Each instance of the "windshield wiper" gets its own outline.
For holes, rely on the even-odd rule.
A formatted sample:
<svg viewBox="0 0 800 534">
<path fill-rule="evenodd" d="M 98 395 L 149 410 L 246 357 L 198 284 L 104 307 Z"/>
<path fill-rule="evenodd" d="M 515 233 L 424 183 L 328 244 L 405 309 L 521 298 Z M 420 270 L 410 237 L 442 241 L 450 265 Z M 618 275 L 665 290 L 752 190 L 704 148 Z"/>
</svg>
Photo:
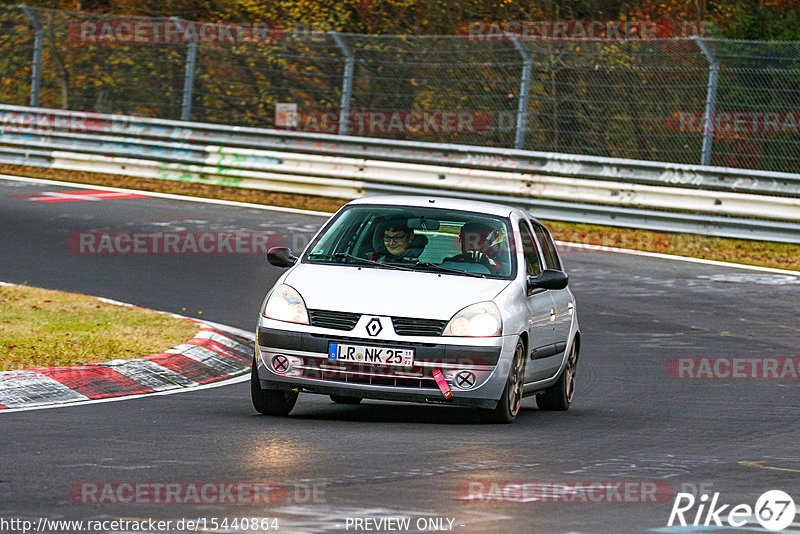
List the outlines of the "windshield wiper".
<svg viewBox="0 0 800 534">
<path fill-rule="evenodd" d="M 437 271 L 441 272 L 445 272 L 454 274 L 485 278 L 486 276 L 485 274 L 477 273 L 470 272 L 452 268 L 445 267 L 429 262 L 425 262 L 419 261 L 415 263 L 415 267 L 419 267 L 426 268 Z"/>
<path fill-rule="evenodd" d="M 405 270 L 409 271 L 414 269 L 407 267 L 403 267 L 395 264 L 383 263 L 342 252 L 332 254 L 313 253 L 308 255 L 308 259 L 348 259 L 379 267 L 400 270 Z"/>
</svg>

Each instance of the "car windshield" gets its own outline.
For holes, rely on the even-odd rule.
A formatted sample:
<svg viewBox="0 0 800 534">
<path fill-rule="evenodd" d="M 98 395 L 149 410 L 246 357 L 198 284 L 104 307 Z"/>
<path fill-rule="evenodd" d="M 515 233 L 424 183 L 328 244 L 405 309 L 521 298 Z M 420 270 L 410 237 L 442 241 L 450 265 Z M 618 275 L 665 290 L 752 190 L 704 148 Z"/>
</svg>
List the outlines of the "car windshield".
<svg viewBox="0 0 800 534">
<path fill-rule="evenodd" d="M 507 219 L 478 213 L 440 209 L 390 206 L 361 205 L 347 208 L 338 214 L 312 244 L 303 258 L 304 262 L 358 266 L 364 268 L 380 268 L 427 271 L 466 276 L 493 278 L 511 278 L 516 271 L 513 251 L 513 236 Z"/>
</svg>

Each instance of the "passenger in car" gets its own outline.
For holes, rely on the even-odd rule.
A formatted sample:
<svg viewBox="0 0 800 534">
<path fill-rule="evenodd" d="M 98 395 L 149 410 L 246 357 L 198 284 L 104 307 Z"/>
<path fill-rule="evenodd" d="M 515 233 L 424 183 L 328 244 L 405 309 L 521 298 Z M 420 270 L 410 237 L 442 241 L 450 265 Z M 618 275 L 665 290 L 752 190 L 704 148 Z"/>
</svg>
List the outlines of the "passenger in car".
<svg viewBox="0 0 800 534">
<path fill-rule="evenodd" d="M 373 244 L 375 252 L 371 255 L 370 260 L 389 263 L 397 262 L 404 263 L 417 261 L 428 241 L 424 235 L 416 235 L 413 229 L 408 228 L 406 219 L 393 219 L 377 227 L 373 239 Z"/>
</svg>

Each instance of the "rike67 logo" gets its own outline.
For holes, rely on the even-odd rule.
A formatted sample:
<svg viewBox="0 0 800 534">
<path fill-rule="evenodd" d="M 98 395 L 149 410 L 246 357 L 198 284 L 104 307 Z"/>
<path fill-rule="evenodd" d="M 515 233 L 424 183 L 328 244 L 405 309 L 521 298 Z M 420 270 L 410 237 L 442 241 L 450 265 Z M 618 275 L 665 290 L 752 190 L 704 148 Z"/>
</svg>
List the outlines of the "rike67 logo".
<svg viewBox="0 0 800 534">
<path fill-rule="evenodd" d="M 735 528 L 745 526 L 753 517 L 766 530 L 775 532 L 783 530 L 793 523 L 796 513 L 795 504 L 791 496 L 781 490 L 770 490 L 759 496 L 753 508 L 748 504 L 740 504 L 733 506 L 729 504 L 719 504 L 720 492 L 715 492 L 709 501 L 709 494 L 703 494 L 697 499 L 690 493 L 677 493 L 667 526 L 672 526 L 676 523 L 681 526 L 729 526 Z"/>
</svg>

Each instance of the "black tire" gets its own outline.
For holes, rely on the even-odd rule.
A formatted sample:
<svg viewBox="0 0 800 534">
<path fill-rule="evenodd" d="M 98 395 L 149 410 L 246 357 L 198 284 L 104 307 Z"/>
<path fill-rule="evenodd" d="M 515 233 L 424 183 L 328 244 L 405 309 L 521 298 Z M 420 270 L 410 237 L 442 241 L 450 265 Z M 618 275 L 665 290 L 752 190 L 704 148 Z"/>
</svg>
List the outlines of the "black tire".
<svg viewBox="0 0 800 534">
<path fill-rule="evenodd" d="M 494 423 L 507 424 L 511 423 L 515 420 L 520 409 L 523 394 L 524 374 L 526 363 L 526 351 L 524 343 L 519 338 L 515 351 L 506 385 L 497 406 L 491 413 L 489 420 Z"/>
<path fill-rule="evenodd" d="M 361 403 L 362 399 L 361 397 L 356 397 L 337 395 L 330 395 L 330 399 L 335 403 L 342 404 L 348 404 L 353 405 Z"/>
<path fill-rule="evenodd" d="M 257 370 L 257 365 L 254 358 L 251 370 L 251 396 L 254 408 L 260 413 L 265 415 L 284 416 L 288 415 L 295 405 L 298 397 L 298 391 L 282 390 L 262 389 L 259 382 Z"/>
<path fill-rule="evenodd" d="M 551 411 L 564 411 L 568 410 L 574 397 L 575 387 L 575 381 L 578 359 L 578 353 L 577 340 L 574 340 L 567 360 L 567 364 L 555 384 L 543 392 L 536 395 L 537 406 L 540 410 Z"/>
</svg>

